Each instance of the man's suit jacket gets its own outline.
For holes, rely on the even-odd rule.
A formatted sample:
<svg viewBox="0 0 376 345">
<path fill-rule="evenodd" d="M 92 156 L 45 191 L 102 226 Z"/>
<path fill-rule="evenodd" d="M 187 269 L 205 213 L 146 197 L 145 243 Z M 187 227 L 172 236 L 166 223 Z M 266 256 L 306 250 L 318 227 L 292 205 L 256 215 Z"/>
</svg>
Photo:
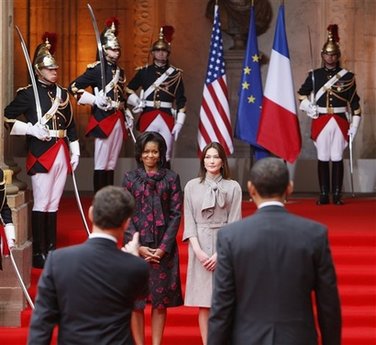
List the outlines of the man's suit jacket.
<svg viewBox="0 0 376 345">
<path fill-rule="evenodd" d="M 323 345 L 339 345 L 341 341 L 341 312 L 335 272 L 329 247 L 326 228 L 320 224 L 288 213 L 282 206 L 267 206 L 260 209 L 252 216 L 231 224 L 219 231 L 217 242 L 218 259 L 215 274 L 215 284 L 209 321 L 208 345 L 317 345 L 317 340 L 312 303 L 312 291 L 316 296 L 319 325 L 323 340 Z"/>
<path fill-rule="evenodd" d="M 148 291 L 148 265 L 141 259 L 118 249 L 115 242 L 102 238 L 93 238 L 80 245 L 63 248 L 50 253 L 38 284 L 38 292 L 30 326 L 28 344 L 33 345 L 49 344 L 54 325 L 58 324 L 59 329 L 58 340 L 59 344 L 69 345 L 99 344 L 124 345 L 133 344 L 130 329 L 130 317 L 134 300 L 138 297 L 146 295 Z"/>
</svg>

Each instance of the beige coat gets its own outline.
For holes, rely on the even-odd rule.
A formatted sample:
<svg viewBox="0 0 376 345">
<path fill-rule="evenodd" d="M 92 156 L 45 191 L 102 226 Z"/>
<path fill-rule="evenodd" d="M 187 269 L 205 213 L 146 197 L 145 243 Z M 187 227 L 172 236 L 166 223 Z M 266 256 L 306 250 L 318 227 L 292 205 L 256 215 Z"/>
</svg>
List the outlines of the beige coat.
<svg viewBox="0 0 376 345">
<path fill-rule="evenodd" d="M 183 242 L 192 237 L 197 237 L 201 248 L 209 257 L 215 253 L 217 233 L 220 228 L 228 223 L 241 219 L 241 211 L 242 191 L 240 185 L 236 181 L 222 179 L 222 176 L 218 176 L 214 180 L 207 177 L 201 184 L 199 178 L 192 179 L 186 184 L 184 195 L 184 225 Z M 189 251 L 185 299 L 185 306 L 191 306 L 210 307 L 213 287 L 213 273 L 206 270 L 196 257 L 190 244 Z"/>
</svg>

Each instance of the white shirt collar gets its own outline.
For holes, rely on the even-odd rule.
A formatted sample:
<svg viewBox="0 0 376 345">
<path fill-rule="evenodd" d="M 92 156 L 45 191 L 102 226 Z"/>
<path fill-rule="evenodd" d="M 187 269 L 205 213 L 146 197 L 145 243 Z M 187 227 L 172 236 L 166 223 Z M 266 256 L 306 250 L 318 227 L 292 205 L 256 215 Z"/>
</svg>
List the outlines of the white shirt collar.
<svg viewBox="0 0 376 345">
<path fill-rule="evenodd" d="M 278 201 L 268 201 L 261 203 L 258 207 L 258 209 L 268 206 L 277 206 L 284 207 L 284 204 Z"/>
<path fill-rule="evenodd" d="M 102 238 L 110 240 L 116 243 L 117 243 L 117 239 L 113 236 L 108 234 L 102 233 L 91 233 L 89 236 L 90 239 L 95 238 Z"/>
</svg>

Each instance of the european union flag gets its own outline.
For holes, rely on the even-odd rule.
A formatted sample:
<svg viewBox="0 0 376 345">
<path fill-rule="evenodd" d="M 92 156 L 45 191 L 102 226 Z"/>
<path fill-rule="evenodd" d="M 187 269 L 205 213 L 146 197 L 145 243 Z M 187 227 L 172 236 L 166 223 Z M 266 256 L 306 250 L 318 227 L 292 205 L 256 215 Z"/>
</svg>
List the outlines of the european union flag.
<svg viewBox="0 0 376 345">
<path fill-rule="evenodd" d="M 267 157 L 270 154 L 263 148 L 257 144 L 257 136 L 263 95 L 262 90 L 262 85 L 260 67 L 260 57 L 257 44 L 255 19 L 253 6 L 251 6 L 249 32 L 242 73 L 240 82 L 239 95 L 239 99 L 237 115 L 235 131 L 235 137 L 248 143 L 252 146 L 256 159 Z"/>
</svg>

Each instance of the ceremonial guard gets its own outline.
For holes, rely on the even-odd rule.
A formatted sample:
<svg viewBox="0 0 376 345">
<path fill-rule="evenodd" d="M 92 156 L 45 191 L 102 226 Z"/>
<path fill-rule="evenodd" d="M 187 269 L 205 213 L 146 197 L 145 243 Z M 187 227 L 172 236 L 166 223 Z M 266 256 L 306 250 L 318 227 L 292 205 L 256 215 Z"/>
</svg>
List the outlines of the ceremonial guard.
<svg viewBox="0 0 376 345">
<path fill-rule="evenodd" d="M 0 215 L 1 219 L 0 230 L 0 269 L 2 269 L 2 256 L 5 255 L 5 256 L 9 255 L 9 251 L 15 246 L 15 228 L 12 222 L 12 214 L 7 202 L 6 192 L 5 183 L 6 185 L 4 171 L 0 168 Z"/>
<path fill-rule="evenodd" d="M 88 104 L 92 106 L 92 113 L 86 131 L 86 135 L 95 138 L 94 166 L 94 193 L 105 186 L 114 184 L 114 172 L 122 145 L 123 140 L 126 140 L 127 136 L 126 127 L 132 130 L 133 124 L 133 120 L 132 116 L 125 118 L 124 111 L 124 101 L 125 103 L 124 91 L 125 75 L 124 70 L 117 65 L 121 53 L 121 49 L 117 37 L 117 28 L 119 24 L 117 18 L 113 17 L 106 20 L 106 26 L 100 37 L 100 41 L 101 50 L 98 51 L 97 61 L 88 65 L 86 71 L 69 85 L 69 90 L 78 101 L 78 104 Z M 91 86 L 93 94 L 84 90 Z"/>
<path fill-rule="evenodd" d="M 61 197 L 64 190 L 67 174 L 76 169 L 79 161 L 80 149 L 68 92 L 56 83 L 58 66 L 53 55 L 52 44 L 57 35 L 50 33 L 46 33 L 43 38 L 43 42 L 37 48 L 34 55 L 33 66 L 36 76 L 31 76 L 32 84 L 18 90 L 15 98 L 5 109 L 5 122 L 12 125 L 10 135 L 26 135 L 28 150 L 26 165 L 27 172 L 31 177 L 34 202 L 32 212 L 33 262 L 33 266 L 37 268 L 43 268 L 46 257 L 49 251 L 56 248 L 57 213 Z M 26 123 L 16 119 L 22 114 L 26 117 Z"/>
<path fill-rule="evenodd" d="M 158 40 L 153 43 L 151 49 L 151 53 L 153 57 L 153 64 L 146 66 L 137 68 L 137 72 L 127 86 L 126 91 L 129 96 L 127 102 L 132 108 L 134 114 L 140 114 L 137 128 L 140 132 L 151 131 L 160 133 L 166 141 L 167 148 L 166 159 L 168 168 L 170 165 L 170 160 L 172 156 L 173 141 L 177 139 L 185 121 L 186 115 L 185 110 L 186 98 L 184 94 L 184 87 L 182 77 L 182 70 L 169 64 L 168 58 L 171 51 L 171 42 L 173 31 L 172 26 L 166 26 L 161 28 Z M 141 88 L 139 95 L 135 92 Z"/>
<path fill-rule="evenodd" d="M 342 205 L 341 195 L 343 180 L 343 153 L 349 141 L 353 141 L 360 123 L 361 113 L 354 74 L 341 67 L 339 61 L 341 54 L 339 43 L 338 26 L 334 24 L 328 26 L 328 37 L 326 43 L 322 46 L 321 54 L 323 67 L 311 71 L 299 91 L 300 109 L 312 118 L 311 137 L 317 149 L 318 163 L 318 176 L 320 188 L 320 196 L 316 204 L 321 205 L 329 203 L 330 183 L 330 160 L 332 169 L 331 184 L 333 197 L 332 202 L 337 205 Z"/>
</svg>

